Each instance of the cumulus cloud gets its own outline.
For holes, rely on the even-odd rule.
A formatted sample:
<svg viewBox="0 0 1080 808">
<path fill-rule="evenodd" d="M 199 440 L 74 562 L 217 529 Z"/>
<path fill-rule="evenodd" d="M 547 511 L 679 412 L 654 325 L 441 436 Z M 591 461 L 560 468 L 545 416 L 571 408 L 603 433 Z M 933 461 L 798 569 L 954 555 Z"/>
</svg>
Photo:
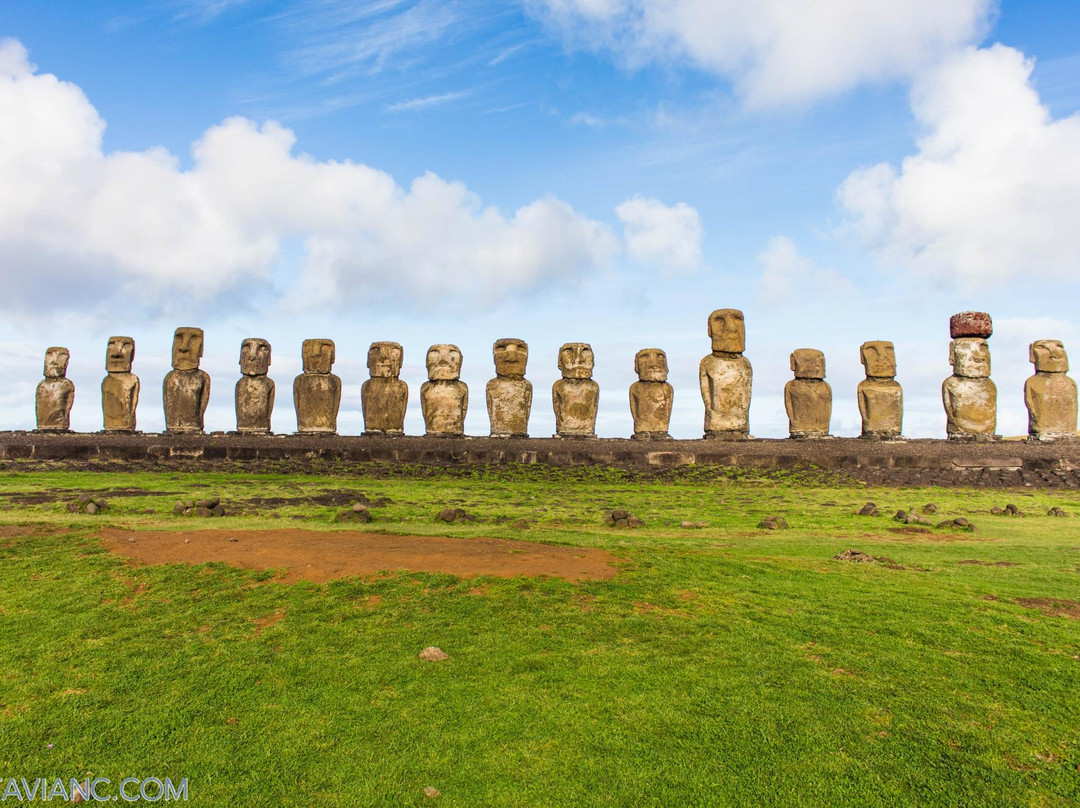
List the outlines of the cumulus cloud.
<svg viewBox="0 0 1080 808">
<path fill-rule="evenodd" d="M 761 268 L 759 283 L 759 295 L 762 301 L 768 304 L 784 303 L 796 296 L 805 297 L 824 292 L 834 297 L 838 294 L 846 295 L 854 292 L 854 288 L 848 279 L 835 270 L 819 266 L 815 261 L 802 255 L 796 243 L 788 236 L 780 235 L 772 238 L 757 256 L 757 261 Z"/>
<path fill-rule="evenodd" d="M 617 205 L 616 214 L 624 224 L 624 239 L 627 251 L 631 258 L 641 263 L 658 265 L 668 272 L 683 272 L 698 268 L 702 260 L 701 248 L 703 229 L 698 212 L 694 208 L 683 203 L 667 206 L 655 199 L 636 196 Z"/>
</svg>

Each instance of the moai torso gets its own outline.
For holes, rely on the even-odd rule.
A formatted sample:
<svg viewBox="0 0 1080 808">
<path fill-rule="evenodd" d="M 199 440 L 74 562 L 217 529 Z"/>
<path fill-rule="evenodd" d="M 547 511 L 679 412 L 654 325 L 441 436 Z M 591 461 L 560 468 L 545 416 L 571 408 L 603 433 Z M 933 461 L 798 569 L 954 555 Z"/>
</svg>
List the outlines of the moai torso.
<svg viewBox="0 0 1080 808">
<path fill-rule="evenodd" d="M 44 365 L 44 378 L 36 387 L 35 404 L 37 429 L 41 431 L 68 431 L 70 427 L 70 412 L 73 404 L 75 390 L 74 385 L 66 376 L 69 354 L 66 348 L 58 347 L 51 347 L 46 351 Z"/>
<path fill-rule="evenodd" d="M 896 367 L 895 351 L 892 343 L 887 341 L 867 341 L 860 348 L 860 358 L 867 376 L 857 385 L 857 399 L 862 422 L 861 437 L 869 439 L 891 440 L 900 438 L 902 430 L 903 400 L 902 389 L 899 383 L 895 381 Z"/>
<path fill-rule="evenodd" d="M 331 372 L 335 357 L 335 345 L 331 339 L 310 339 L 304 341 L 302 351 L 304 372 L 294 379 L 293 391 L 298 433 L 336 434 L 337 428 L 336 424 L 340 403 L 342 387 L 340 378 Z"/>
<path fill-rule="evenodd" d="M 1029 435 L 1036 440 L 1070 440 L 1076 438 L 1078 405 L 1077 398 L 1077 384 L 1067 375 L 1068 361 L 1062 342 L 1056 340 L 1039 340 L 1031 345 L 1029 351 L 1030 359 L 1035 366 L 1036 374 L 1026 380 L 1024 389 L 1025 401 L 1029 414 Z"/>
<path fill-rule="evenodd" d="M 745 330 L 742 312 L 734 309 L 722 309 L 713 312 L 709 318 L 708 328 L 713 348 L 712 353 L 701 360 L 699 367 L 699 384 L 705 408 L 704 430 L 706 438 L 746 439 L 749 435 L 749 411 L 752 383 L 752 370 L 750 362 L 742 355 L 745 345 Z"/>
<path fill-rule="evenodd" d="M 136 430 L 136 411 L 140 390 L 140 380 L 131 372 L 135 347 L 133 339 L 125 336 L 112 336 L 108 341 L 106 357 L 107 376 L 103 380 L 101 386 L 103 419 L 105 431 L 132 432 Z"/>
<path fill-rule="evenodd" d="M 785 407 L 789 420 L 789 433 L 792 438 L 819 438 L 828 436 L 832 405 L 832 391 L 825 379 L 825 362 L 823 352 L 813 349 L 798 349 L 791 354 L 790 364 L 797 377 L 787 383 L 784 390 Z"/>
<path fill-rule="evenodd" d="M 235 404 L 237 431 L 243 434 L 269 434 L 271 430 L 271 416 L 274 404 L 276 387 L 274 381 L 267 376 L 271 358 L 271 347 L 267 341 L 259 338 L 247 338 L 242 343 L 239 363 L 243 374 L 235 385 Z"/>
<path fill-rule="evenodd" d="M 630 408 L 634 424 L 634 439 L 670 439 L 668 431 L 672 409 L 674 392 L 672 386 L 666 381 L 668 373 L 666 355 L 662 350 L 653 348 L 640 350 L 635 357 L 635 370 L 639 378 L 629 389 Z"/>
<path fill-rule="evenodd" d="M 203 351 L 203 329 L 182 327 L 175 331 L 172 353 L 173 370 L 166 375 L 163 384 L 163 397 L 166 431 L 180 433 L 202 432 L 204 428 L 204 417 L 210 394 L 210 375 L 198 368 Z"/>
<path fill-rule="evenodd" d="M 429 378 L 421 387 L 421 404 L 427 436 L 436 437 L 450 437 L 463 435 L 468 403 L 468 386 L 459 379 L 462 360 L 460 351 L 455 345 L 440 344 L 429 347 L 426 360 Z"/>
<path fill-rule="evenodd" d="M 362 405 L 365 428 L 364 435 L 403 435 L 408 396 L 408 386 L 398 378 L 403 363 L 403 351 L 400 344 L 392 342 L 373 342 L 369 348 L 368 363 L 370 378 L 364 382 L 361 388 Z"/>
<path fill-rule="evenodd" d="M 599 386 L 591 377 L 594 366 L 594 358 L 591 346 L 585 343 L 567 343 L 560 348 L 559 365 L 563 377 L 555 382 L 552 389 L 552 400 L 556 423 L 556 437 L 585 437 L 594 438 L 599 398 Z"/>
<path fill-rule="evenodd" d="M 500 339 L 493 344 L 493 355 L 497 376 L 488 382 L 486 388 L 486 398 L 491 437 L 527 437 L 533 394 L 533 384 L 524 378 L 528 354 L 528 346 L 524 341 L 516 339 Z"/>
<path fill-rule="evenodd" d="M 954 374 L 944 381 L 942 387 L 943 404 L 947 417 L 947 436 L 954 440 L 989 440 L 993 438 L 996 427 L 996 386 L 990 379 L 990 357 L 986 339 L 979 337 L 958 337 L 950 342 L 950 361 L 954 368 Z"/>
</svg>

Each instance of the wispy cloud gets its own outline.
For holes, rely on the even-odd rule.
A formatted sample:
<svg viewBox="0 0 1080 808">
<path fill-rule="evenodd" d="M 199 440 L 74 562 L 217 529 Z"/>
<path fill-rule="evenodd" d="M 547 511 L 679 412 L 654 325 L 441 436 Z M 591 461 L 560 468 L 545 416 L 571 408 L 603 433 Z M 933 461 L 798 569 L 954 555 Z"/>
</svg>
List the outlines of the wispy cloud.
<svg viewBox="0 0 1080 808">
<path fill-rule="evenodd" d="M 231 8 L 248 4 L 252 0 L 167 0 L 166 6 L 174 10 L 174 16 L 181 20 L 190 20 L 200 24 L 209 23 Z"/>
<path fill-rule="evenodd" d="M 387 111 L 392 112 L 398 112 L 415 111 L 451 102 L 467 95 L 466 91 L 456 91 L 447 93 L 431 95 L 410 99 L 392 104 L 387 107 Z"/>
</svg>

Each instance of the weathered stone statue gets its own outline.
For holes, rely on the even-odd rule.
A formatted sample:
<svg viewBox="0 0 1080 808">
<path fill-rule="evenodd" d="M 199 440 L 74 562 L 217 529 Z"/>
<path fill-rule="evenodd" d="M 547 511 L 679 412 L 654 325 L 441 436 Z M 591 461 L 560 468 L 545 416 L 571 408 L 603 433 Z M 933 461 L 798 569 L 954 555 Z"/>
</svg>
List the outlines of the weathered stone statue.
<svg viewBox="0 0 1080 808">
<path fill-rule="evenodd" d="M 895 350 L 893 344 L 887 341 L 869 341 L 862 344 L 860 351 L 861 361 L 865 368 L 866 378 L 857 385 L 858 406 L 862 419 L 861 437 L 873 440 L 896 440 L 902 436 L 903 396 L 901 385 L 895 380 L 896 370 Z"/>
<path fill-rule="evenodd" d="M 832 390 L 825 380 L 825 357 L 821 351 L 814 349 L 797 349 L 790 355 L 790 367 L 796 377 L 785 385 L 784 394 L 785 407 L 789 420 L 789 436 L 796 439 L 823 438 L 828 436 L 832 406 Z"/>
<path fill-rule="evenodd" d="M 699 368 L 699 378 L 702 397 L 705 405 L 705 438 L 732 439 L 745 439 L 749 437 L 749 411 L 752 382 L 752 365 L 742 354 L 745 349 L 745 326 L 743 313 L 736 309 L 719 309 L 709 315 L 708 332 L 712 342 L 712 353 L 702 359 Z"/>
<path fill-rule="evenodd" d="M 176 328 L 172 349 L 172 370 L 166 375 L 163 385 L 163 397 L 166 431 L 170 433 L 198 433 L 204 430 L 204 416 L 209 401 L 211 380 L 209 374 L 199 368 L 204 346 L 204 333 L 202 329 L 191 327 Z"/>
<path fill-rule="evenodd" d="M 1078 403 L 1076 382 L 1066 375 L 1069 369 L 1067 355 L 1061 340 L 1038 340 L 1030 345 L 1029 358 L 1035 367 L 1035 375 L 1026 380 L 1024 389 L 1025 401 L 1029 414 L 1029 434 L 1033 440 L 1047 441 L 1076 439 L 1077 435 L 1077 423 Z"/>
<path fill-rule="evenodd" d="M 523 340 L 512 338 L 498 339 L 493 346 L 493 354 L 496 376 L 487 383 L 486 396 L 490 425 L 490 436 L 495 437 L 527 437 L 533 394 L 533 384 L 524 378 L 528 357 L 528 345 Z"/>
<path fill-rule="evenodd" d="M 44 361 L 44 378 L 38 385 L 36 391 L 36 419 L 38 431 L 65 432 L 70 430 L 70 412 L 73 404 L 75 391 L 74 384 L 65 377 L 70 356 L 68 349 L 63 347 L 51 347 L 46 350 Z"/>
<path fill-rule="evenodd" d="M 293 390 L 298 432 L 306 434 L 336 434 L 336 424 L 340 403 L 342 387 L 340 378 L 331 372 L 335 358 L 335 343 L 328 339 L 306 339 L 302 344 L 303 373 L 294 378 Z"/>
<path fill-rule="evenodd" d="M 241 345 L 239 363 L 242 375 L 235 385 L 235 405 L 237 424 L 237 431 L 243 434 L 269 434 L 271 430 L 271 418 L 275 397 L 275 382 L 268 377 L 268 369 L 271 362 L 271 346 L 267 340 L 258 338 L 246 338 Z"/>
<path fill-rule="evenodd" d="M 942 387 L 943 402 L 947 417 L 947 438 L 954 440 L 993 440 L 996 426 L 996 387 L 990 379 L 990 353 L 985 339 L 977 337 L 959 337 L 950 342 L 950 361 L 955 373 L 944 381 Z"/>
<path fill-rule="evenodd" d="M 666 353 L 657 347 L 639 350 L 635 357 L 635 370 L 639 380 L 631 385 L 629 390 L 630 408 L 634 423 L 633 439 L 671 439 L 668 432 L 673 402 L 673 387 L 667 382 L 668 368 Z"/>
<path fill-rule="evenodd" d="M 138 377 L 131 372 L 135 350 L 134 339 L 126 336 L 113 336 L 108 339 L 106 358 L 107 376 L 103 379 L 101 387 L 104 428 L 105 432 L 134 432 L 136 428 L 136 412 L 140 391 L 140 382 Z"/>
<path fill-rule="evenodd" d="M 421 386 L 421 404 L 427 436 L 436 437 L 456 437 L 464 434 L 464 425 L 468 404 L 468 386 L 460 380 L 462 356 L 457 346 L 450 344 L 439 344 L 430 346 L 427 353 L 426 362 L 429 380 Z"/>
<path fill-rule="evenodd" d="M 399 379 L 403 360 L 403 350 L 401 345 L 395 342 L 373 342 L 369 348 L 367 362 L 370 378 L 363 383 L 361 393 L 365 430 L 363 435 L 404 435 L 404 422 L 408 398 L 408 385 Z"/>
<path fill-rule="evenodd" d="M 598 409 L 599 385 L 591 378 L 594 366 L 594 356 L 590 345 L 583 343 L 566 343 L 560 349 L 558 363 L 563 377 L 555 382 L 552 389 L 552 398 L 556 423 L 556 437 L 577 437 L 596 438 L 595 425 Z"/>
</svg>

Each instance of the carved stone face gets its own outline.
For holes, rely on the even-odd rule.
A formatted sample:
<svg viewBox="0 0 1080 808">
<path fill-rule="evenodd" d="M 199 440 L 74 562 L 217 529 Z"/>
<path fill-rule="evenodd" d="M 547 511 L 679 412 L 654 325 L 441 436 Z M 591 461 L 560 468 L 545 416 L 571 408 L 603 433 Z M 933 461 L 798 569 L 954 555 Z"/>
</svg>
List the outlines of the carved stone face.
<svg viewBox="0 0 1080 808">
<path fill-rule="evenodd" d="M 569 379 L 586 379 L 591 378 L 594 366 L 594 356 L 590 345 L 585 343 L 567 343 L 560 348 L 558 364 L 563 377 Z"/>
<path fill-rule="evenodd" d="M 712 350 L 733 353 L 742 353 L 745 349 L 745 327 L 743 311 L 735 309 L 719 309 L 711 313 L 708 320 L 708 332 L 712 342 Z"/>
<path fill-rule="evenodd" d="M 308 339 L 303 342 L 302 349 L 303 368 L 304 373 L 315 374 L 329 374 L 335 359 L 335 343 L 328 339 Z"/>
<path fill-rule="evenodd" d="M 822 351 L 814 349 L 797 349 L 790 355 L 790 367 L 797 379 L 825 379 L 825 358 Z"/>
<path fill-rule="evenodd" d="M 638 351 L 635 357 L 635 370 L 640 381 L 655 381 L 662 382 L 667 380 L 668 368 L 666 354 L 663 350 L 655 348 L 648 348 Z"/>
<path fill-rule="evenodd" d="M 203 354 L 204 333 L 202 329 L 191 327 L 180 327 L 175 330 L 172 352 L 172 367 L 177 370 L 193 370 L 199 368 L 199 361 Z"/>
<path fill-rule="evenodd" d="M 1062 342 L 1058 340 L 1038 340 L 1031 344 L 1029 350 L 1029 360 L 1034 364 L 1036 372 L 1063 373 L 1069 371 L 1068 359 Z"/>
<path fill-rule="evenodd" d="M 123 336 L 111 336 L 108 341 L 106 359 L 106 370 L 111 373 L 118 372 L 131 372 L 135 349 L 134 341 L 131 337 Z"/>
<path fill-rule="evenodd" d="M 448 344 L 439 344 L 429 347 L 426 357 L 426 363 L 429 379 L 433 381 L 442 380 L 457 380 L 460 375 L 462 360 L 461 352 L 456 345 Z"/>
<path fill-rule="evenodd" d="M 44 361 L 44 376 L 47 378 L 65 378 L 70 355 L 68 349 L 61 347 L 51 347 L 46 350 Z"/>
<path fill-rule="evenodd" d="M 259 338 L 248 338 L 242 341 L 239 362 L 242 374 L 248 376 L 262 376 L 267 375 L 269 366 L 271 362 L 271 346 L 267 340 Z"/>
<path fill-rule="evenodd" d="M 896 376 L 896 367 L 895 352 L 893 344 L 887 341 L 869 341 L 862 344 L 860 349 L 861 361 L 866 370 L 866 375 L 870 377 L 879 377 L 890 378 Z"/>
<path fill-rule="evenodd" d="M 523 340 L 511 338 L 497 340 L 493 346 L 493 354 L 496 373 L 499 376 L 519 379 L 524 378 L 528 357 L 528 345 Z"/>
<path fill-rule="evenodd" d="M 367 362 L 369 374 L 372 378 L 397 378 L 400 374 L 403 361 L 403 350 L 401 345 L 395 342 L 385 342 L 373 342 L 369 348 Z"/>
<path fill-rule="evenodd" d="M 957 338 L 950 343 L 950 362 L 956 376 L 968 378 L 985 378 L 990 376 L 990 355 L 988 346 L 985 340 L 981 338 Z"/>
</svg>

